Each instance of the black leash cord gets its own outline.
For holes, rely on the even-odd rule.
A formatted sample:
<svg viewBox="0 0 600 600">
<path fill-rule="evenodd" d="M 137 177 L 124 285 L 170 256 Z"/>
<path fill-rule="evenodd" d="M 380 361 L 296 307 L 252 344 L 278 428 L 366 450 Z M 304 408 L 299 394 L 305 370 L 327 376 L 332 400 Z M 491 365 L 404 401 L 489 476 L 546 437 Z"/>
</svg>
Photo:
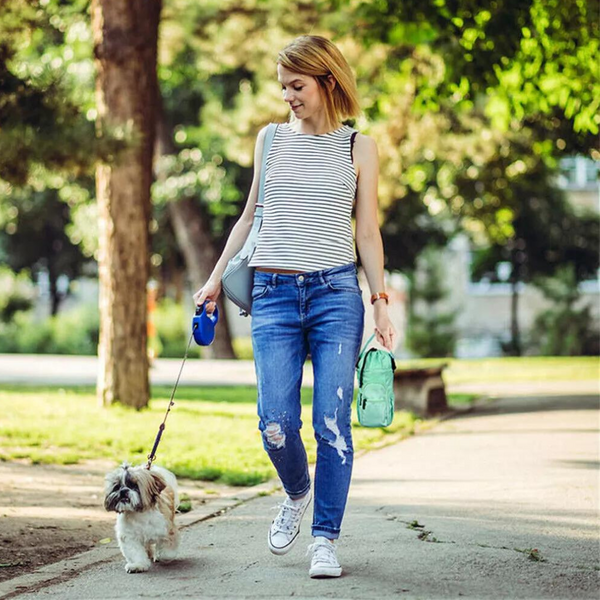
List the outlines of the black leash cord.
<svg viewBox="0 0 600 600">
<path fill-rule="evenodd" d="M 198 325 L 195 325 L 187 345 L 184 356 L 171 396 L 164 419 L 160 426 L 151 452 L 148 456 L 148 460 L 146 468 L 150 469 L 155 458 L 155 455 L 164 430 L 167 417 L 174 403 L 173 399 L 179 382 L 188 353 L 190 345 L 194 335 L 194 332 Z"/>
</svg>

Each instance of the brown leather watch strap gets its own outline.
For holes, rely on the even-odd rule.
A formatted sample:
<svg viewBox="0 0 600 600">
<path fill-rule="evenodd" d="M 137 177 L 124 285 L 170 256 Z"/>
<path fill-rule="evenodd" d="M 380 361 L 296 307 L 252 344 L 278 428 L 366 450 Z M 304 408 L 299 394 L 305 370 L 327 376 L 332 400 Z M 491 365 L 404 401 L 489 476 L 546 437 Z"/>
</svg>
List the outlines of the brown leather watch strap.
<svg viewBox="0 0 600 600">
<path fill-rule="evenodd" d="M 386 304 L 389 304 L 389 298 L 387 293 L 383 292 L 379 292 L 377 293 L 372 295 L 370 300 L 373 305 L 377 300 L 381 299 L 385 300 Z"/>
</svg>

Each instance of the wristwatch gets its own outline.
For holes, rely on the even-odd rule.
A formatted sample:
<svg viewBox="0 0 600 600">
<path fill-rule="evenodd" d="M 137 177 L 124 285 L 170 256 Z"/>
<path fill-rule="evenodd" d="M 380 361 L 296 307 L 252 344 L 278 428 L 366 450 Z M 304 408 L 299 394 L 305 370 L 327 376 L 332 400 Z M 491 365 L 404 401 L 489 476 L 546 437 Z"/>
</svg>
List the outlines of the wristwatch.
<svg viewBox="0 0 600 600">
<path fill-rule="evenodd" d="M 381 299 L 385 300 L 386 304 L 389 304 L 389 298 L 387 293 L 383 292 L 379 292 L 377 293 L 372 295 L 370 299 L 372 305 L 373 304 L 378 300 Z"/>
</svg>

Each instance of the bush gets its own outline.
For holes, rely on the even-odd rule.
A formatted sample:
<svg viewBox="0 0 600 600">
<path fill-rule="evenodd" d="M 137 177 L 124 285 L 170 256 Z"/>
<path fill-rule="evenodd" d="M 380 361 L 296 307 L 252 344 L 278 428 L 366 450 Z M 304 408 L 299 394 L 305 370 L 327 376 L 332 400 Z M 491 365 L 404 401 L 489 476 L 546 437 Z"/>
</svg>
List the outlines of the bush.
<svg viewBox="0 0 600 600">
<path fill-rule="evenodd" d="M 99 319 L 97 307 L 84 306 L 65 313 L 60 313 L 43 321 L 36 320 L 32 312 L 20 312 L 16 314 L 10 323 L 0 324 L 0 352 L 10 353 L 96 355 L 99 336 Z"/>
<path fill-rule="evenodd" d="M 406 344 L 408 348 L 419 356 L 424 358 L 453 356 L 456 340 L 456 334 L 454 323 L 456 316 L 456 311 L 444 311 L 440 308 L 449 294 L 443 283 L 444 279 L 444 271 L 439 252 L 433 248 L 427 248 L 420 256 L 420 272 L 413 278 L 411 292 L 411 302 L 409 314 L 409 324 L 406 337 Z"/>
<path fill-rule="evenodd" d="M 30 310 L 33 304 L 34 292 L 34 287 L 26 273 L 15 274 L 12 270 L 6 267 L 0 267 L 0 322 L 7 323 L 11 321 L 18 312 Z"/>
<path fill-rule="evenodd" d="M 594 327 L 593 319 L 590 305 L 577 309 L 574 305 L 580 301 L 581 296 L 576 278 L 575 270 L 570 264 L 559 269 L 555 277 L 537 279 L 535 283 L 554 304 L 551 308 L 537 315 L 531 333 L 531 339 L 541 355 L 552 356 L 565 356 L 598 355 L 600 350 L 598 341 L 599 333 Z"/>
<path fill-rule="evenodd" d="M 253 350 L 251 337 L 240 337 L 232 339 L 232 343 L 236 357 L 241 360 L 253 360 Z"/>
<path fill-rule="evenodd" d="M 153 320 L 155 324 L 157 333 L 157 343 L 151 340 L 150 345 L 155 344 L 155 355 L 164 358 L 182 358 L 191 334 L 191 322 L 193 314 L 192 310 L 187 310 L 181 305 L 167 298 L 159 302 L 153 316 Z M 200 357 L 200 348 L 192 340 L 188 356 Z"/>
<path fill-rule="evenodd" d="M 99 313 L 96 305 L 84 305 L 41 321 L 37 320 L 32 312 L 16 312 L 10 321 L 5 323 L 0 320 L 0 353 L 57 354 L 86 355 L 96 355 L 99 339 Z M 152 318 L 156 327 L 156 336 L 149 340 L 149 346 L 154 351 L 153 356 L 168 358 L 182 358 L 191 334 L 191 320 L 194 313 L 169 299 L 163 299 L 157 306 Z M 236 352 L 244 358 L 252 358 L 251 340 L 247 338 L 236 343 Z M 191 357 L 201 357 L 201 349 L 192 341 L 188 354 Z"/>
</svg>

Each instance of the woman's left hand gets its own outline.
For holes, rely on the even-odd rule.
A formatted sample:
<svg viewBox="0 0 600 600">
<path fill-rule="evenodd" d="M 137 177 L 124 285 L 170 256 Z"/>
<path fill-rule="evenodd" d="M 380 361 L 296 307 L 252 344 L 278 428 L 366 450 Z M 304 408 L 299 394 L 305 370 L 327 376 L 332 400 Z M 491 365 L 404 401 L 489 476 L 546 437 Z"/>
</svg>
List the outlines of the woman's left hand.
<svg viewBox="0 0 600 600">
<path fill-rule="evenodd" d="M 382 299 L 374 303 L 375 332 L 377 341 L 390 351 L 394 350 L 396 343 L 396 332 L 389 318 L 387 305 Z"/>
</svg>

